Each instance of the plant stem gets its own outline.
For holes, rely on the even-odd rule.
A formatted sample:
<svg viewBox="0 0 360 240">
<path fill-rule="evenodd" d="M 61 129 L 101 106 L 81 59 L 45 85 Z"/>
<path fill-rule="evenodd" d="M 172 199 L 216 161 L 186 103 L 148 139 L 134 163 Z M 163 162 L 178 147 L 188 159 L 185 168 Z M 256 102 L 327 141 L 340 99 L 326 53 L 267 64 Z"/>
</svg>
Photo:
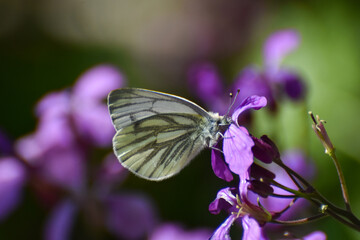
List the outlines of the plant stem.
<svg viewBox="0 0 360 240">
<path fill-rule="evenodd" d="M 346 209 L 350 212 L 351 212 L 351 208 L 350 205 L 348 192 L 347 187 L 346 185 L 344 176 L 341 168 L 340 165 L 339 161 L 338 161 L 334 151 L 330 152 L 329 151 L 329 156 L 332 158 L 334 163 L 339 177 L 342 193 L 346 207 Z"/>
<path fill-rule="evenodd" d="M 360 220 L 350 211 L 342 209 L 334 205 L 325 198 L 319 193 L 311 185 L 307 186 L 313 190 L 309 193 L 303 192 L 289 188 L 273 180 L 272 179 L 271 184 L 284 190 L 294 194 L 298 196 L 296 197 L 301 197 L 306 199 L 314 204 L 318 207 L 320 208 L 324 206 L 326 206 L 326 208 L 323 212 L 331 216 L 346 225 L 358 231 L 360 231 Z M 306 185 L 306 180 L 304 180 Z"/>
<path fill-rule="evenodd" d="M 272 223 L 276 223 L 284 225 L 295 225 L 302 224 L 317 220 L 327 217 L 329 215 L 322 213 L 319 214 L 311 217 L 305 218 L 304 218 L 296 220 L 285 220 L 287 221 L 279 220 L 273 220 Z"/>
</svg>

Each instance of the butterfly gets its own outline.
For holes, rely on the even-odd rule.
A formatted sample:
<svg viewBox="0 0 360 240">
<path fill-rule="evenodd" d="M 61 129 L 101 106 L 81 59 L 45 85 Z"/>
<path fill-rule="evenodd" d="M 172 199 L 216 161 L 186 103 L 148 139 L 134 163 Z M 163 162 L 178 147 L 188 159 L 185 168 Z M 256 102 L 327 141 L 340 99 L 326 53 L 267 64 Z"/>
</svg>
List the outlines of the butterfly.
<svg viewBox="0 0 360 240">
<path fill-rule="evenodd" d="M 149 180 L 158 181 L 168 178 L 176 174 L 181 170 L 202 150 L 207 147 L 213 147 L 217 142 L 222 134 L 231 124 L 231 118 L 226 115 L 221 117 L 218 113 L 208 112 L 196 104 L 184 98 L 175 95 L 149 90 L 137 88 L 125 88 L 115 90 L 109 93 L 108 98 L 108 107 L 112 122 L 115 128 L 116 133 L 112 140 L 114 152 L 121 164 L 136 175 Z"/>
</svg>

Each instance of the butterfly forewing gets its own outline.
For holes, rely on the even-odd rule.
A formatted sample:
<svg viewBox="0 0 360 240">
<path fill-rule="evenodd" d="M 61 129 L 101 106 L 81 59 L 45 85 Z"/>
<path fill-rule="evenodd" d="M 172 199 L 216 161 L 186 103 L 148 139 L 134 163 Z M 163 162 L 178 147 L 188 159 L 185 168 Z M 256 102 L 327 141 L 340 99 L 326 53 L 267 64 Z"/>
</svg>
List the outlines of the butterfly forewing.
<svg viewBox="0 0 360 240">
<path fill-rule="evenodd" d="M 115 154 L 123 166 L 139 176 L 151 180 L 159 181 L 172 176 L 177 173 L 189 163 L 203 148 L 209 144 L 208 140 L 216 141 L 219 125 L 218 119 L 224 119 L 218 116 L 211 115 L 199 106 L 183 98 L 168 94 L 141 89 L 124 88 L 116 90 L 110 93 L 108 99 L 109 111 L 114 125 L 117 132 L 113 139 L 113 146 Z"/>
<path fill-rule="evenodd" d="M 182 113 L 197 114 L 208 117 L 208 113 L 199 106 L 183 98 L 173 95 L 141 89 L 131 88 L 125 88 L 112 91 L 109 95 L 108 102 L 110 114 L 116 130 L 118 130 L 128 125 L 141 119 L 162 113 Z"/>
</svg>

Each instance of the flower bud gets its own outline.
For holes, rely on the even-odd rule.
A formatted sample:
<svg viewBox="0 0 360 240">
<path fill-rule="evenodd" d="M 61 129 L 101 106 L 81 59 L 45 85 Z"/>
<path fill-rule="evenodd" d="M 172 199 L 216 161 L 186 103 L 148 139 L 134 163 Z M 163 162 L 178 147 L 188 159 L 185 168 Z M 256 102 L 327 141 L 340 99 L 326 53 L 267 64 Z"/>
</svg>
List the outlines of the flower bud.
<svg viewBox="0 0 360 240">
<path fill-rule="evenodd" d="M 320 119 L 318 115 L 316 115 L 316 120 L 312 112 L 308 112 L 311 117 L 313 121 L 312 127 L 318 137 L 323 145 L 325 149 L 325 153 L 331 155 L 334 153 L 335 149 L 328 135 L 324 125 L 323 123 L 326 121 Z"/>
<path fill-rule="evenodd" d="M 259 139 L 257 138 L 252 136 L 252 138 L 255 144 L 252 148 L 252 151 L 255 157 L 261 161 L 268 164 L 272 162 L 273 161 L 279 161 L 280 159 L 280 154 L 277 147 L 276 146 L 266 135 L 264 135 Z"/>
</svg>

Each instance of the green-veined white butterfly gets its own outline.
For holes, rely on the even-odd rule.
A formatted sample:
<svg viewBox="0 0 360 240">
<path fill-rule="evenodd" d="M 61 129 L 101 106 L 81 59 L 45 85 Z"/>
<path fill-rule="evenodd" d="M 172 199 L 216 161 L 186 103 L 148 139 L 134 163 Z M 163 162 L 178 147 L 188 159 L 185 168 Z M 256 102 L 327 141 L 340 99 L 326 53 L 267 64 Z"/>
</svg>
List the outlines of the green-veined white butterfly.
<svg viewBox="0 0 360 240">
<path fill-rule="evenodd" d="M 108 98 L 108 107 L 113 124 L 117 132 L 113 138 L 113 146 L 114 152 L 122 165 L 138 176 L 150 180 L 159 181 L 170 177 L 177 173 L 187 165 L 200 151 L 206 147 L 213 147 L 217 142 L 220 135 L 228 128 L 231 123 L 231 118 L 226 116 L 221 116 L 217 113 L 208 112 L 196 104 L 178 96 L 144 89 L 134 88 L 125 88 L 115 90 L 109 93 Z"/>
</svg>

